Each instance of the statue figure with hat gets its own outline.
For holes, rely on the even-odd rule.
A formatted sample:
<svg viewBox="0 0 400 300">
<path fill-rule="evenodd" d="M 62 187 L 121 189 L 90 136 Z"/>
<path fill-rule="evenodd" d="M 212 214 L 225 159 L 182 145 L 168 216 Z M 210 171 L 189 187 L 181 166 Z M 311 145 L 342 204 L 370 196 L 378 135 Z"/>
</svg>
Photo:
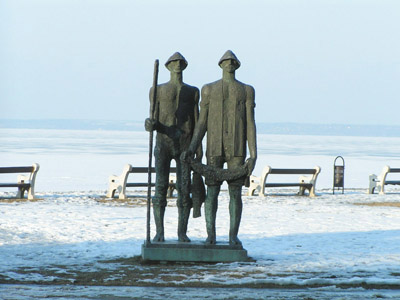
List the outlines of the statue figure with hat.
<svg viewBox="0 0 400 300">
<path fill-rule="evenodd" d="M 157 85 L 155 107 L 153 118 L 149 118 L 145 120 L 145 129 L 148 131 L 157 130 L 156 143 L 154 153 L 155 159 L 156 179 L 155 194 L 153 198 L 153 211 L 156 228 L 156 234 L 153 240 L 155 242 L 164 242 L 164 216 L 167 203 L 166 199 L 169 181 L 170 165 L 172 160 L 176 160 L 177 176 L 177 185 L 178 197 L 177 201 L 178 213 L 178 240 L 181 242 L 191 242 L 187 235 L 187 228 L 189 216 L 192 205 L 192 200 L 188 192 L 182 192 L 182 186 L 190 186 L 190 166 L 186 164 L 182 164 L 180 160 L 180 154 L 188 148 L 192 138 L 196 122 L 198 121 L 199 111 L 198 103 L 199 101 L 199 89 L 183 82 L 183 71 L 188 64 L 185 58 L 178 51 L 169 58 L 165 64 L 166 68 L 170 71 L 170 80 L 163 84 Z M 197 156 L 201 161 L 202 153 L 202 148 L 200 144 L 195 151 Z M 153 99 L 154 94 L 153 87 L 150 90 L 150 99 Z M 185 168 L 189 168 L 189 170 L 182 170 Z M 188 176 L 181 176 L 185 174 Z"/>
<path fill-rule="evenodd" d="M 235 77 L 235 72 L 240 66 L 240 62 L 232 51 L 228 50 L 222 57 L 219 62 L 222 72 L 222 79 L 203 86 L 201 93 L 200 114 L 191 143 L 187 151 L 182 154 L 182 160 L 191 161 L 206 132 L 207 132 L 207 168 L 216 170 L 204 176 L 207 187 L 207 195 L 205 201 L 205 211 L 207 235 L 206 244 L 216 244 L 216 217 L 218 205 L 218 197 L 222 181 L 226 180 L 228 184 L 230 201 L 229 206 L 230 219 L 229 238 L 230 245 L 237 246 L 241 245 L 238 235 L 242 211 L 242 203 L 241 192 L 246 179 L 254 169 L 257 157 L 256 140 L 256 128 L 254 115 L 255 101 L 255 91 L 253 87 L 238 81 Z M 225 171 L 230 171 L 234 173 L 241 168 L 246 171 L 235 178 L 222 176 Z M 245 161 L 248 146 L 250 158 Z M 224 163 L 227 163 L 228 170 L 222 170 Z"/>
</svg>

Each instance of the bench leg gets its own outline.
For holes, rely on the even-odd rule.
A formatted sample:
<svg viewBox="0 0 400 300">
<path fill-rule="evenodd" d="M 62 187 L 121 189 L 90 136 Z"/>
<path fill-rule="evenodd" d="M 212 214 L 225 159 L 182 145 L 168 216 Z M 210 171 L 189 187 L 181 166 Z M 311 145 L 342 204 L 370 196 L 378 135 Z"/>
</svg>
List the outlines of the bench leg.
<svg viewBox="0 0 400 300">
<path fill-rule="evenodd" d="M 368 190 L 368 194 L 374 194 L 375 188 L 375 186 L 371 185 L 370 185 Z"/>
<path fill-rule="evenodd" d="M 109 186 L 106 195 L 107 198 L 114 198 L 116 190 L 118 189 L 119 183 L 119 177 L 115 176 L 116 175 L 111 175 L 109 178 Z"/>
<path fill-rule="evenodd" d="M 369 185 L 368 194 L 373 194 L 377 185 L 377 175 L 373 174 L 372 173 L 369 177 Z"/>
<path fill-rule="evenodd" d="M 24 198 L 25 188 L 21 187 L 19 187 L 18 190 L 16 197 L 19 199 L 23 199 Z"/>
<path fill-rule="evenodd" d="M 309 188 L 309 196 L 312 197 L 316 197 L 315 190 L 315 188 L 314 183 L 311 188 L 310 190 Z"/>
<path fill-rule="evenodd" d="M 126 198 L 125 188 L 124 191 L 119 193 L 119 198 L 118 196 L 119 200 L 125 200 Z"/>
<path fill-rule="evenodd" d="M 172 198 L 174 190 L 174 187 L 170 186 L 169 185 L 167 192 L 167 198 Z"/>
<path fill-rule="evenodd" d="M 390 173 L 390 168 L 389 166 L 385 166 L 382 171 L 377 181 L 378 181 L 377 186 L 379 190 L 379 194 L 381 195 L 385 194 L 384 187 L 385 189 L 386 176 L 387 178 L 388 173 Z"/>
<path fill-rule="evenodd" d="M 260 186 L 261 179 L 255 176 L 251 175 L 250 178 L 250 185 L 248 189 L 248 196 L 254 196 L 255 191 L 257 191 L 260 195 L 261 191 L 261 184 Z"/>
<path fill-rule="evenodd" d="M 265 186 L 268 174 L 271 172 L 272 168 L 269 166 L 265 166 L 263 170 L 261 175 L 260 182 L 260 189 L 259 196 L 262 197 L 266 196 Z"/>
<path fill-rule="evenodd" d="M 106 195 L 106 198 L 114 198 L 116 189 L 109 188 Z"/>
<path fill-rule="evenodd" d="M 382 182 L 379 186 L 380 188 L 379 189 L 379 193 L 380 195 L 384 195 L 385 193 L 384 189 L 384 185 Z"/>
<path fill-rule="evenodd" d="M 34 188 L 32 185 L 28 190 L 28 195 L 27 195 L 29 200 L 33 200 L 35 197 L 34 192 Z"/>
<path fill-rule="evenodd" d="M 299 189 L 298 195 L 300 196 L 304 196 L 306 188 L 307 187 L 300 186 Z"/>
<path fill-rule="evenodd" d="M 126 192 L 126 180 L 123 185 L 118 185 L 117 190 L 119 194 L 119 197 L 117 197 L 121 200 L 123 200 L 127 199 Z"/>
<path fill-rule="evenodd" d="M 315 196 L 314 186 L 315 182 L 315 181 L 314 177 L 306 176 L 300 176 L 299 179 L 299 183 L 302 184 L 311 184 L 311 188 L 310 188 L 306 186 L 300 186 L 298 195 L 303 196 L 305 195 L 305 191 L 308 190 L 309 194 L 311 197 Z"/>
</svg>

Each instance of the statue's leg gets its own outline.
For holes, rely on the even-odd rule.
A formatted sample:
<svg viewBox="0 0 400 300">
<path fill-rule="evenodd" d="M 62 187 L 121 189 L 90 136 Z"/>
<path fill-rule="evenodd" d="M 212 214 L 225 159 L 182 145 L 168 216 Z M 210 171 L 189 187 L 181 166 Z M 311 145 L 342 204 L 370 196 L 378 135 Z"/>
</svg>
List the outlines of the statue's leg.
<svg viewBox="0 0 400 300">
<path fill-rule="evenodd" d="M 164 232 L 164 221 L 165 209 L 165 205 L 161 205 L 155 204 L 153 201 L 153 212 L 156 228 L 156 234 L 154 238 L 153 237 L 153 242 L 163 242 L 165 241 Z"/>
<path fill-rule="evenodd" d="M 220 190 L 220 185 L 216 185 L 212 186 L 208 186 L 207 189 L 207 195 L 205 201 L 205 214 L 207 234 L 208 236 L 206 240 L 207 245 L 208 244 L 215 244 L 216 242 L 216 217 L 218 205 L 218 197 Z"/>
<path fill-rule="evenodd" d="M 229 194 L 230 198 L 229 207 L 230 219 L 229 242 L 232 245 L 240 245 L 242 244 L 238 237 L 239 228 L 241 220 L 242 210 L 243 205 L 242 202 L 242 187 L 245 181 L 245 178 L 241 178 L 228 182 L 229 188 Z M 227 163 L 228 165 L 228 169 L 231 168 L 238 167 L 244 164 L 244 157 L 232 157 Z"/>
<path fill-rule="evenodd" d="M 155 157 L 156 179 L 156 188 L 155 195 L 153 199 L 153 212 L 156 228 L 156 234 L 154 238 L 153 237 L 153 242 L 165 242 L 164 231 L 164 222 L 165 208 L 167 204 L 166 196 L 167 194 L 169 180 L 170 162 L 171 160 L 162 151 L 158 151 L 156 146 Z"/>
<path fill-rule="evenodd" d="M 187 229 L 190 212 L 192 206 L 189 192 L 190 184 L 190 166 L 186 164 L 182 164 L 179 158 L 176 159 L 177 175 L 177 185 L 178 197 L 177 201 L 178 213 L 178 240 L 181 242 L 191 242 L 187 234 Z M 184 166 L 188 169 L 183 170 Z M 182 186 L 185 185 L 185 188 Z"/>
<path fill-rule="evenodd" d="M 190 207 L 178 207 L 178 238 L 179 242 L 190 242 L 190 240 L 188 236 L 187 235 L 187 231 L 188 221 L 190 214 Z"/>
<path fill-rule="evenodd" d="M 241 241 L 238 239 L 238 235 L 241 218 L 242 212 L 242 200 L 241 198 L 242 186 L 233 185 L 229 185 L 229 192 L 230 198 L 229 207 L 230 219 L 229 242 L 232 245 L 241 245 Z"/>
<path fill-rule="evenodd" d="M 216 217 L 218 205 L 218 197 L 220 189 L 222 182 L 217 181 L 213 179 L 205 177 L 205 182 L 207 186 L 207 195 L 205 199 L 205 215 L 207 235 L 206 244 L 216 244 Z M 224 163 L 224 157 L 207 157 L 207 165 L 213 166 L 218 168 L 222 168 Z"/>
</svg>

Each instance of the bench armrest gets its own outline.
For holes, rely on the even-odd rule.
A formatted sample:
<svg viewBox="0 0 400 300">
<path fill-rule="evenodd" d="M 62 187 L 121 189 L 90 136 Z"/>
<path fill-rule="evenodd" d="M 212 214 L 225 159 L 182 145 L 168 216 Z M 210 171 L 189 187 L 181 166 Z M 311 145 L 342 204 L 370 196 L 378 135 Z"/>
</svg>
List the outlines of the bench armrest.
<svg viewBox="0 0 400 300">
<path fill-rule="evenodd" d="M 261 190 L 262 191 L 258 194 L 261 196 L 265 196 L 265 186 L 268 175 L 270 174 L 272 169 L 271 166 L 267 165 L 268 166 L 265 166 L 262 172 L 260 180 Z"/>
<path fill-rule="evenodd" d="M 18 184 L 27 183 L 31 186 L 27 189 L 28 193 L 28 199 L 33 200 L 35 197 L 35 187 L 36 177 L 40 167 L 40 165 L 36 163 L 34 163 L 32 167 L 32 172 L 28 175 L 18 175 L 17 180 Z M 26 188 L 19 188 L 18 194 L 17 197 L 23 198 L 24 190 L 25 192 Z"/>
<path fill-rule="evenodd" d="M 254 196 L 254 192 L 257 191 L 260 196 L 261 194 L 261 190 L 262 188 L 260 182 L 261 184 L 261 177 L 257 177 L 253 175 L 251 175 L 250 178 L 250 184 L 248 188 L 248 196 Z"/>
<path fill-rule="evenodd" d="M 321 167 L 320 166 L 316 166 L 315 168 L 314 166 L 315 172 L 312 176 L 311 182 L 312 186 L 310 190 L 310 195 L 311 197 L 315 197 L 316 196 L 315 191 L 316 184 L 318 176 L 319 175 L 321 171 Z"/>
<path fill-rule="evenodd" d="M 368 194 L 373 194 L 376 188 L 379 183 L 378 176 L 376 174 L 372 174 L 370 175 L 369 176 L 369 183 Z"/>
<path fill-rule="evenodd" d="M 389 172 L 390 174 L 390 168 L 387 164 L 383 169 L 381 173 L 378 177 L 378 181 L 381 182 L 377 185 L 379 188 L 379 194 L 385 194 L 384 189 L 386 178 L 388 174 Z"/>
<path fill-rule="evenodd" d="M 129 174 L 132 169 L 132 167 L 130 164 L 126 164 L 123 169 L 121 174 L 119 176 L 113 175 L 112 174 L 109 178 L 109 187 L 106 196 L 108 198 L 113 198 L 115 194 L 117 190 L 119 194 L 119 199 L 125 199 L 126 197 L 126 185 Z"/>
</svg>

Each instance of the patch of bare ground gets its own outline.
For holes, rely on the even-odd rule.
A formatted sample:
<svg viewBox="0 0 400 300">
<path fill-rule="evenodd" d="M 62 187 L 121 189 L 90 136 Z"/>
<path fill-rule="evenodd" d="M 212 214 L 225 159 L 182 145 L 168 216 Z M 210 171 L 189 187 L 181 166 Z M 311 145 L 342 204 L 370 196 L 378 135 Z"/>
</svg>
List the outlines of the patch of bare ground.
<svg viewBox="0 0 400 300">
<path fill-rule="evenodd" d="M 21 198 L 0 198 L 0 203 L 11 203 L 28 202 L 37 202 L 42 200 L 44 199 L 37 198 L 33 199 Z"/>
<path fill-rule="evenodd" d="M 93 264 L 86 266 L 64 266 L 60 265 L 43 268 L 19 268 L 11 271 L 21 275 L 34 275 L 35 280 L 16 280 L 0 274 L 0 284 L 26 284 L 59 285 L 98 286 L 178 287 L 186 287 L 209 288 L 213 287 L 236 288 L 256 288 L 264 289 L 268 288 L 281 289 L 313 288 L 324 287 L 324 283 L 300 284 L 282 284 L 269 279 L 275 277 L 289 277 L 294 274 L 270 274 L 257 268 L 257 263 L 251 263 L 250 267 L 243 268 L 231 267 L 227 263 L 225 267 L 220 264 L 178 263 L 150 263 L 142 261 L 140 257 L 131 257 L 97 262 L 100 266 L 93 270 Z M 345 289 L 350 288 L 379 289 L 400 289 L 400 284 L 372 284 L 363 282 L 357 284 L 342 282 L 336 287 Z M 312 274 L 314 278 L 321 276 L 323 274 Z"/>
<path fill-rule="evenodd" d="M 142 197 L 137 197 L 133 198 L 128 198 L 124 199 L 114 198 L 96 198 L 95 200 L 100 203 L 107 204 L 116 204 L 132 206 L 145 206 L 147 203 L 147 199 Z"/>
<path fill-rule="evenodd" d="M 138 197 L 130 197 L 125 199 L 113 198 L 96 198 L 95 200 L 100 203 L 105 204 L 121 205 L 132 206 L 146 206 L 147 204 L 147 198 L 146 198 L 142 196 Z M 168 198 L 167 206 L 176 206 L 176 198 Z"/>
<path fill-rule="evenodd" d="M 400 207 L 400 202 L 372 202 L 370 203 L 354 203 L 354 205 L 364 206 L 381 207 Z"/>
</svg>

